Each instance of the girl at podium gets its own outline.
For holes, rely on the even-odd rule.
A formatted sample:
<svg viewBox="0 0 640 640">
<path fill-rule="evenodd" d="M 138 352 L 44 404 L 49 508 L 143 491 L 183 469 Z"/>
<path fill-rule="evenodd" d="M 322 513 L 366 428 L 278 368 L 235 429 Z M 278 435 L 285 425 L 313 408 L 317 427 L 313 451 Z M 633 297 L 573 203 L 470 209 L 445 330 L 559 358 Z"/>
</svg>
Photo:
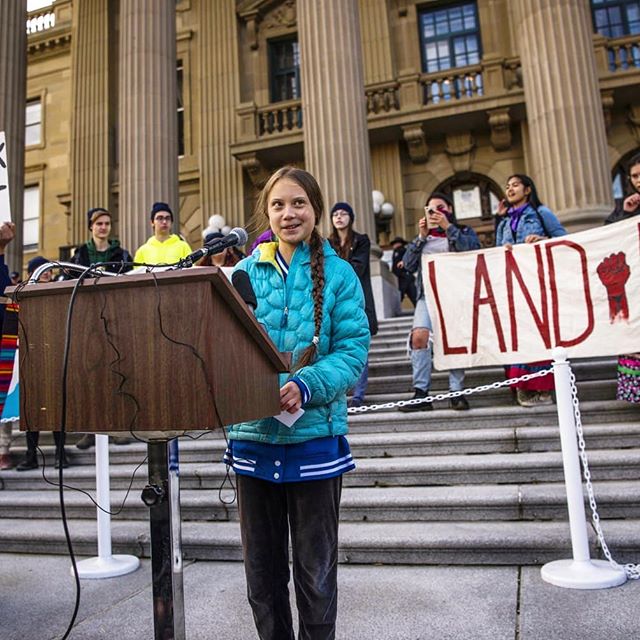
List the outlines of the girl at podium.
<svg viewBox="0 0 640 640">
<path fill-rule="evenodd" d="M 284 166 L 270 177 L 256 204 L 255 219 L 263 228 L 267 221 L 276 240 L 258 245 L 252 254 L 235 267 L 246 271 L 257 298 L 256 316 L 281 352 L 292 352 L 292 373 L 281 380 L 280 401 L 282 412 L 298 418 L 290 427 L 274 417 L 231 426 L 225 460 L 236 472 L 240 520 L 248 595 L 260 639 L 291 640 L 295 637 L 289 600 L 289 538 L 292 546 L 294 583 L 299 620 L 299 639 L 334 639 L 337 607 L 338 519 L 343 474 L 355 468 L 347 439 L 347 391 L 357 381 L 366 362 L 370 338 L 362 288 L 353 268 L 336 254 L 317 229 L 325 206 L 317 181 L 304 170 Z"/>
</svg>

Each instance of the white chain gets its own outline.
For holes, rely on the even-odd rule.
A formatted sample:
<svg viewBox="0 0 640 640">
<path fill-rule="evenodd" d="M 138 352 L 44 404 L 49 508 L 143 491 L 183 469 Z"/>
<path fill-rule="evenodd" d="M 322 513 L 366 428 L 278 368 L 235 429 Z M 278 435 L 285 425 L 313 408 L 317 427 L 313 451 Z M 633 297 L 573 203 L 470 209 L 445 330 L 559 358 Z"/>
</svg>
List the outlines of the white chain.
<svg viewBox="0 0 640 640">
<path fill-rule="evenodd" d="M 597 508 L 587 457 L 577 390 L 575 374 L 571 371 L 570 375 L 572 390 L 572 399 L 576 430 L 578 439 L 579 451 L 583 469 L 583 474 L 588 495 L 589 502 L 592 514 L 592 521 L 596 534 L 604 555 L 611 565 L 617 569 L 623 568 L 628 579 L 640 579 L 640 564 L 626 564 L 622 567 L 613 558 L 604 537 Z"/>
<path fill-rule="evenodd" d="M 451 391 L 421 398 L 406 400 L 356 407 L 349 407 L 348 414 L 354 414 L 418 404 L 424 404 L 435 401 L 468 395 L 502 387 L 544 376 L 552 374 L 554 369 L 550 368 L 535 373 L 527 374 L 522 376 L 472 388 L 468 388 L 458 391 Z"/>
</svg>

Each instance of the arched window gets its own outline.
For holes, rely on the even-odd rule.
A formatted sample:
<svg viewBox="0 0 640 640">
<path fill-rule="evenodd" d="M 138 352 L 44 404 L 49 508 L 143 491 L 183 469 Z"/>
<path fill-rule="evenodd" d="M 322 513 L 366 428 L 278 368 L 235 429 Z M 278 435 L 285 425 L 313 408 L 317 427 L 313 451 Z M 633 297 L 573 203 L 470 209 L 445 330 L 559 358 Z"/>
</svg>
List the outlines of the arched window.
<svg viewBox="0 0 640 640">
<path fill-rule="evenodd" d="M 499 202 L 504 196 L 502 189 L 492 180 L 485 175 L 468 172 L 464 172 L 455 175 L 440 184 L 435 191 L 442 192 L 453 199 L 456 216 L 459 222 L 473 227 L 478 234 L 483 246 L 494 246 L 494 217 Z"/>
</svg>

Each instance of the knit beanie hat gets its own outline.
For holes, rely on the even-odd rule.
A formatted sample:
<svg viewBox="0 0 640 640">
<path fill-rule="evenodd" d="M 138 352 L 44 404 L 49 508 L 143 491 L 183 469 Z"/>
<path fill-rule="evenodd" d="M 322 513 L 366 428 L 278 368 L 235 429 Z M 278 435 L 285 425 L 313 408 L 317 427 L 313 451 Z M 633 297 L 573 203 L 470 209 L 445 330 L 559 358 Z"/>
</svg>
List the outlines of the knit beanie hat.
<svg viewBox="0 0 640 640">
<path fill-rule="evenodd" d="M 88 226 L 90 230 L 92 225 L 96 220 L 98 218 L 104 215 L 112 216 L 107 210 L 103 208 L 98 207 L 96 208 L 92 208 L 87 211 Z"/>
<path fill-rule="evenodd" d="M 338 202 L 334 204 L 331 210 L 331 215 L 338 210 L 342 210 L 346 211 L 349 217 L 352 224 L 353 224 L 355 216 L 352 207 L 348 203 L 344 202 Z"/>
<path fill-rule="evenodd" d="M 172 222 L 174 218 L 173 213 L 170 207 L 167 203 L 161 202 L 155 202 L 152 207 L 150 215 L 151 222 L 154 220 L 155 216 L 158 212 L 166 212 L 170 214 Z"/>
<path fill-rule="evenodd" d="M 51 261 L 41 256 L 36 256 L 28 261 L 27 265 L 27 269 L 29 276 L 39 267 Z"/>
</svg>

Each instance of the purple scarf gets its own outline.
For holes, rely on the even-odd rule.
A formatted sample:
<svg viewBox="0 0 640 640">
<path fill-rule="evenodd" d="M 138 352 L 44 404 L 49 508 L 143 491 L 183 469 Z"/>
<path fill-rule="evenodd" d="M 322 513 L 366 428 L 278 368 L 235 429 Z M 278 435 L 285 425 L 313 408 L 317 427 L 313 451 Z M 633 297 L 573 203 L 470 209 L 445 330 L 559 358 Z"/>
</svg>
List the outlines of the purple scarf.
<svg viewBox="0 0 640 640">
<path fill-rule="evenodd" d="M 520 207 L 516 208 L 510 208 L 507 213 L 510 219 L 510 226 L 513 234 L 515 238 L 515 236 L 521 215 L 524 211 L 529 205 L 527 201 L 525 204 Z"/>
</svg>

